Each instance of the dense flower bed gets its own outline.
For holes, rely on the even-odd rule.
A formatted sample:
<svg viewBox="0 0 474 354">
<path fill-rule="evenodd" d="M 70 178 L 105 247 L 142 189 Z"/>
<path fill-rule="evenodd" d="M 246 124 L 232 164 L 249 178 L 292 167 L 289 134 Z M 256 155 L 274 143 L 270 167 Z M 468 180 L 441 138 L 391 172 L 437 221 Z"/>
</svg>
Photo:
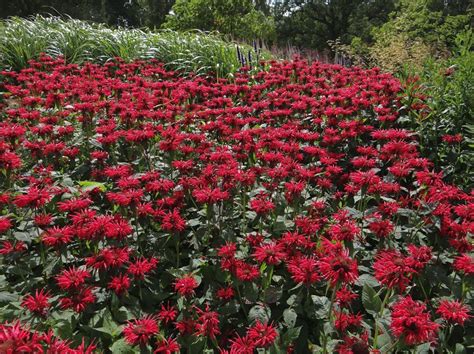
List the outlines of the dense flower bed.
<svg viewBox="0 0 474 354">
<path fill-rule="evenodd" d="M 19 73 L 2 72 L 5 81 L 0 124 L 0 164 L 3 190 L 0 196 L 0 304 L 0 350 L 8 352 L 48 349 L 52 352 L 134 351 L 168 353 L 187 350 L 194 352 L 252 353 L 257 349 L 275 353 L 291 352 L 356 353 L 403 351 L 414 347 L 419 353 L 433 348 L 460 353 L 471 344 L 469 325 L 472 276 L 474 269 L 471 234 L 474 228 L 474 196 L 442 181 L 442 173 L 418 153 L 417 136 L 398 122 L 400 83 L 377 69 L 366 70 L 299 61 L 274 63 L 268 71 L 250 72 L 244 69 L 231 81 L 180 76 L 153 62 L 90 64 L 79 67 L 45 57 Z"/>
</svg>

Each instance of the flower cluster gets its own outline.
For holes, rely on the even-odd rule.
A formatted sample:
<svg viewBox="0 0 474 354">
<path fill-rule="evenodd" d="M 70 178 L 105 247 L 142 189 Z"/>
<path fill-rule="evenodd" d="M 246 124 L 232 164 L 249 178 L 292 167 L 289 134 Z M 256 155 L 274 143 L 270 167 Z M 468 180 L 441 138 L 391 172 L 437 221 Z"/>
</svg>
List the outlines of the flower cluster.
<svg viewBox="0 0 474 354">
<path fill-rule="evenodd" d="M 88 63 L 79 66 L 43 56 L 21 72 L 2 72 L 4 93 L 0 105 L 0 212 L 0 302 L 3 324 L 0 329 L 0 348 L 22 351 L 77 352 L 139 350 L 158 353 L 191 352 L 253 353 L 257 350 L 312 351 L 349 353 L 401 351 L 421 345 L 455 351 L 469 331 L 471 284 L 474 267 L 471 236 L 474 231 L 474 195 L 444 182 L 442 174 L 419 149 L 416 133 L 409 130 L 401 116 L 401 85 L 395 78 L 376 69 L 367 70 L 294 60 L 268 63 L 268 71 L 242 70 L 231 79 L 178 75 L 155 61 L 126 63 L 118 59 L 101 66 Z"/>
</svg>

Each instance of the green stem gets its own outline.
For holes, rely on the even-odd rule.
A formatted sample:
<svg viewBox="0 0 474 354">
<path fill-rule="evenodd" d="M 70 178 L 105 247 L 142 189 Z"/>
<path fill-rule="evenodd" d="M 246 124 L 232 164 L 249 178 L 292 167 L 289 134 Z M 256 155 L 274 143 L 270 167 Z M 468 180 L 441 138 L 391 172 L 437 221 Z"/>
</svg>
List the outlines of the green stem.
<svg viewBox="0 0 474 354">
<path fill-rule="evenodd" d="M 392 293 L 392 289 L 388 289 L 384 298 L 382 302 L 381 308 L 378 314 L 375 318 L 375 328 L 373 345 L 376 350 L 377 348 L 378 330 L 378 320 L 382 317 L 386 304 Z"/>
<path fill-rule="evenodd" d="M 176 267 L 179 268 L 180 266 L 180 241 L 178 238 L 176 245 L 176 251 L 177 263 Z"/>
<path fill-rule="evenodd" d="M 271 264 L 268 270 L 267 277 L 265 281 L 264 287 L 264 291 L 268 288 L 271 283 L 272 278 L 274 269 L 274 266 L 272 265 Z"/>
<path fill-rule="evenodd" d="M 241 305 L 242 311 L 243 311 L 247 321 L 248 321 L 248 313 L 246 307 L 242 298 L 240 290 L 240 286 L 238 285 L 236 285 L 237 294 L 239 299 L 239 301 Z"/>
<path fill-rule="evenodd" d="M 331 323 L 332 319 L 332 311 L 336 296 L 337 291 L 339 287 L 339 283 L 338 282 L 333 290 L 327 316 L 329 320 L 329 323 Z M 328 354 L 327 344 L 328 340 L 327 336 L 324 332 L 323 345 L 323 352 L 324 354 Z"/>
</svg>

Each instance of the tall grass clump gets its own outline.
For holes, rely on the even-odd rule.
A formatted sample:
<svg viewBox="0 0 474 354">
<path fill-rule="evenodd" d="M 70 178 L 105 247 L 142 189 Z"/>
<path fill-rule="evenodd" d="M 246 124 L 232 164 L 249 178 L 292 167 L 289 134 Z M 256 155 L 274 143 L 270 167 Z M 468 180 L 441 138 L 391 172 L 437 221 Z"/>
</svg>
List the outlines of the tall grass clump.
<svg viewBox="0 0 474 354">
<path fill-rule="evenodd" d="M 15 17 L 0 21 L 0 69 L 19 70 L 27 66 L 29 60 L 38 58 L 42 52 L 54 57 L 62 56 L 69 63 L 81 64 L 85 61 L 89 61 L 103 63 L 119 57 L 128 62 L 138 59 L 156 59 L 164 63 L 169 70 L 178 70 L 184 73 L 206 74 L 211 72 L 220 77 L 231 75 L 242 66 L 241 53 L 250 53 L 251 61 L 245 64 L 257 65 L 259 59 L 264 59 L 269 57 L 248 45 L 237 44 L 226 40 L 219 34 L 194 31 L 190 32 L 154 31 L 138 29 L 110 28 L 104 25 L 68 18 L 35 16 L 27 19 Z"/>
</svg>

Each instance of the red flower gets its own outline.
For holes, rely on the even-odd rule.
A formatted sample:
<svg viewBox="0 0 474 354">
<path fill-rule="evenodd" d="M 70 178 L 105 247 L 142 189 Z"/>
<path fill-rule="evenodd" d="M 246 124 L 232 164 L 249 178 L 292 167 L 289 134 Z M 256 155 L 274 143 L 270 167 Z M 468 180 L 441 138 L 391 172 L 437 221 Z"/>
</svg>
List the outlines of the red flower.
<svg viewBox="0 0 474 354">
<path fill-rule="evenodd" d="M 452 323 L 456 323 L 463 326 L 465 321 L 471 317 L 469 314 L 470 308 L 466 305 L 456 300 L 442 300 L 440 303 L 438 308 L 436 312 L 444 319 Z"/>
<path fill-rule="evenodd" d="M 374 221 L 369 224 L 369 228 L 377 237 L 381 238 L 385 238 L 390 235 L 393 231 L 394 230 L 394 226 L 390 220 L 378 220 Z"/>
<path fill-rule="evenodd" d="M 0 324 L 0 348 L 3 353 L 43 353 L 43 347 L 40 342 L 41 338 L 39 335 L 24 328 L 22 326 L 19 321 L 9 324 Z"/>
<path fill-rule="evenodd" d="M 155 335 L 157 334 L 159 330 L 157 322 L 153 316 L 148 315 L 143 318 L 130 321 L 128 321 L 127 325 L 123 330 L 123 334 L 127 342 L 132 345 L 145 344 Z"/>
<path fill-rule="evenodd" d="M 163 230 L 168 231 L 175 231 L 179 232 L 183 231 L 186 227 L 186 222 L 181 216 L 178 209 L 175 209 L 172 211 L 164 214 L 163 218 L 162 219 L 162 224 L 161 226 Z"/>
<path fill-rule="evenodd" d="M 349 283 L 353 283 L 358 277 L 358 270 L 357 261 L 349 257 L 348 254 L 349 254 L 347 250 L 343 250 L 332 253 L 326 256 L 322 257 L 318 263 L 322 275 L 325 279 L 330 280 L 331 286 L 335 286 L 339 282 L 344 284 Z"/>
<path fill-rule="evenodd" d="M 262 193 L 259 195 L 254 199 L 250 200 L 250 208 L 258 214 L 263 215 L 267 214 L 272 211 L 275 207 L 274 203 L 270 200 L 268 198 L 266 194 Z"/>
<path fill-rule="evenodd" d="M 154 354 L 161 353 L 168 354 L 179 353 L 180 351 L 180 347 L 176 340 L 177 339 L 169 338 L 164 338 L 164 339 L 157 341 L 157 346 L 155 350 L 154 349 Z"/>
<path fill-rule="evenodd" d="M 24 297 L 22 301 L 21 306 L 26 308 L 37 315 L 42 316 L 46 316 L 47 311 L 51 305 L 50 305 L 49 301 L 50 297 L 45 293 L 43 289 L 36 291 L 34 295 L 29 294 Z"/>
<path fill-rule="evenodd" d="M 31 207 L 35 208 L 43 206 L 50 198 L 50 195 L 47 190 L 39 189 L 36 187 L 31 187 L 26 194 L 17 196 L 14 201 L 15 205 L 22 208 L 25 207 Z"/>
<path fill-rule="evenodd" d="M 193 191 L 193 195 L 198 203 L 214 204 L 214 203 L 225 200 L 229 198 L 229 194 L 227 191 L 223 191 L 218 188 L 213 189 L 207 188 L 203 188 L 201 189 L 197 189 Z"/>
<path fill-rule="evenodd" d="M 233 339 L 231 341 L 231 349 L 229 354 L 254 354 L 255 349 L 256 345 L 255 341 L 248 336 L 241 337 L 238 335 Z"/>
<path fill-rule="evenodd" d="M 278 335 L 277 331 L 273 325 L 266 323 L 265 324 L 259 321 L 257 321 L 253 326 L 248 329 L 247 333 L 247 337 L 254 343 L 256 347 L 262 347 L 266 348 L 273 344 Z"/>
<path fill-rule="evenodd" d="M 196 325 L 195 321 L 191 318 L 183 318 L 183 319 L 175 323 L 175 326 L 178 331 L 183 335 L 185 335 L 192 334 L 194 330 Z"/>
<path fill-rule="evenodd" d="M 158 317 L 164 324 L 173 322 L 176 318 L 178 313 L 176 308 L 175 307 L 168 304 L 167 306 L 161 305 L 161 309 L 158 313 Z"/>
<path fill-rule="evenodd" d="M 158 261 L 156 258 L 152 258 L 148 261 L 147 259 L 142 257 L 131 264 L 130 265 L 128 269 L 128 272 L 138 279 L 144 279 L 145 275 L 155 269 L 158 263 Z"/>
<path fill-rule="evenodd" d="M 378 354 L 381 352 L 374 350 L 370 351 L 369 348 L 368 337 L 368 333 L 366 332 L 359 337 L 351 336 L 347 336 L 343 338 L 344 342 L 337 346 L 337 352 L 340 354 L 348 354 L 367 353 Z"/>
<path fill-rule="evenodd" d="M 410 256 L 406 257 L 407 265 L 416 271 L 420 271 L 431 261 L 432 257 L 431 248 L 427 246 L 422 246 L 418 247 L 411 244 L 407 246 Z"/>
<path fill-rule="evenodd" d="M 107 287 L 112 290 L 118 295 L 119 295 L 123 293 L 129 289 L 130 285 L 130 279 L 127 275 L 121 274 L 123 275 L 116 276 L 112 278 Z"/>
<path fill-rule="evenodd" d="M 1 254 L 5 255 L 23 251 L 27 248 L 25 243 L 21 241 L 17 241 L 14 245 L 12 242 L 8 241 L 2 241 L 0 245 L 1 245 L 0 250 L 0 254 Z"/>
<path fill-rule="evenodd" d="M 445 142 L 449 144 L 454 144 L 462 142 L 463 138 L 464 137 L 460 134 L 455 134 L 457 135 L 443 135 L 442 137 L 442 141 Z"/>
<path fill-rule="evenodd" d="M 345 287 L 343 287 L 336 292 L 336 302 L 342 307 L 350 305 L 350 303 L 354 300 L 358 298 L 358 295 L 350 290 L 349 288 Z"/>
<path fill-rule="evenodd" d="M 231 286 L 227 287 L 219 288 L 216 293 L 216 296 L 220 299 L 226 301 L 228 301 L 234 297 L 235 293 L 232 287 Z"/>
<path fill-rule="evenodd" d="M 196 328 L 196 336 L 202 335 L 206 336 L 212 339 L 216 339 L 216 335 L 220 334 L 219 325 L 219 318 L 217 312 L 209 311 L 209 305 L 206 305 L 206 309 L 204 311 L 198 308 L 196 308 L 197 313 L 199 314 L 199 318 L 197 319 Z"/>
<path fill-rule="evenodd" d="M 404 291 L 411 279 L 414 271 L 409 265 L 406 258 L 401 253 L 396 250 L 382 250 L 376 256 L 376 260 L 373 266 L 375 274 L 375 278 L 381 283 L 389 288 L 393 288 L 397 287 L 400 291 Z"/>
<path fill-rule="evenodd" d="M 269 265 L 275 265 L 280 263 L 285 256 L 285 254 L 282 250 L 282 246 L 273 242 L 267 242 L 269 243 L 264 243 L 257 247 L 256 248 L 253 254 L 254 258 L 259 262 L 262 263 L 264 262 Z"/>
<path fill-rule="evenodd" d="M 79 269 L 74 267 L 72 267 L 67 270 L 63 270 L 60 274 L 56 276 L 56 280 L 59 287 L 64 290 L 73 290 L 77 289 L 84 284 L 86 279 L 91 277 L 91 274 L 86 270 Z"/>
<path fill-rule="evenodd" d="M 354 329 L 360 327 L 362 320 L 362 315 L 335 311 L 336 312 L 335 317 L 335 321 L 334 325 L 337 330 L 341 332 L 345 332 L 348 328 L 352 328 Z"/>
<path fill-rule="evenodd" d="M 293 280 L 297 283 L 302 283 L 308 286 L 318 281 L 320 277 L 317 269 L 318 262 L 312 258 L 303 257 L 299 258 L 296 258 L 288 262 L 288 270 L 290 273 Z"/>
<path fill-rule="evenodd" d="M 241 281 L 253 281 L 258 278 L 260 277 L 260 273 L 259 268 L 253 265 L 244 262 L 239 260 L 235 262 L 235 274 L 237 278 Z"/>
<path fill-rule="evenodd" d="M 132 234 L 133 230 L 131 226 L 129 225 L 128 221 L 123 219 L 119 217 L 112 221 L 108 223 L 107 227 L 105 230 L 105 236 L 108 238 L 113 238 L 122 239 L 131 234 Z"/>
<path fill-rule="evenodd" d="M 474 261 L 473 257 L 468 254 L 462 254 L 462 255 L 455 257 L 453 264 L 454 269 L 458 271 L 467 275 L 471 275 L 474 274 Z"/>
<path fill-rule="evenodd" d="M 96 298 L 93 292 L 93 288 L 80 288 L 82 289 L 76 290 L 67 297 L 60 298 L 60 304 L 62 309 L 71 309 L 78 313 L 83 312 L 86 307 L 90 304 L 95 303 Z"/>
<path fill-rule="evenodd" d="M 431 320 L 428 312 L 426 312 L 426 305 L 420 302 L 414 300 L 409 296 L 404 298 L 403 298 L 393 305 L 391 316 L 392 317 L 391 330 L 396 337 L 402 337 L 404 341 L 408 346 L 435 341 L 439 325 Z"/>
<path fill-rule="evenodd" d="M 10 229 L 12 225 L 10 221 L 7 217 L 0 217 L 0 233 L 3 233 Z"/>
<path fill-rule="evenodd" d="M 354 222 L 350 221 L 345 221 L 333 225 L 329 228 L 328 232 L 332 239 L 341 241 L 346 240 L 350 241 L 354 240 L 354 238 L 360 234 L 360 229 L 356 226 Z"/>
<path fill-rule="evenodd" d="M 39 215 L 35 215 L 34 220 L 35 224 L 39 227 L 45 227 L 51 224 L 53 217 L 49 214 L 37 214 Z"/>
<path fill-rule="evenodd" d="M 48 229 L 41 235 L 41 239 L 45 245 L 53 247 L 59 246 L 67 244 L 72 240 L 73 236 L 73 231 L 71 227 L 65 226 L 67 227 L 53 227 Z"/>
<path fill-rule="evenodd" d="M 182 296 L 190 296 L 194 295 L 194 289 L 198 287 L 198 284 L 194 277 L 193 277 L 189 275 L 181 278 L 177 279 L 174 286 L 175 290 L 176 291 Z"/>
</svg>

